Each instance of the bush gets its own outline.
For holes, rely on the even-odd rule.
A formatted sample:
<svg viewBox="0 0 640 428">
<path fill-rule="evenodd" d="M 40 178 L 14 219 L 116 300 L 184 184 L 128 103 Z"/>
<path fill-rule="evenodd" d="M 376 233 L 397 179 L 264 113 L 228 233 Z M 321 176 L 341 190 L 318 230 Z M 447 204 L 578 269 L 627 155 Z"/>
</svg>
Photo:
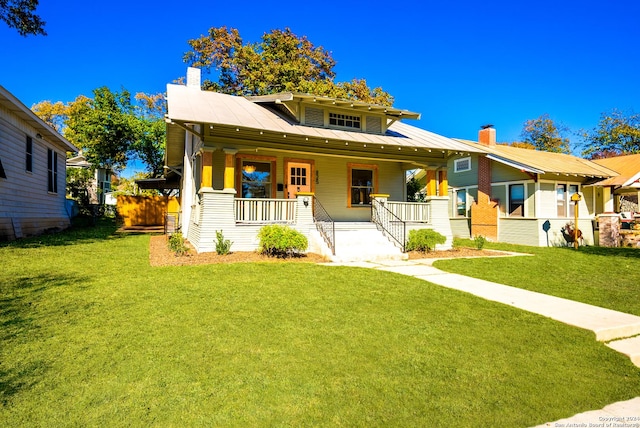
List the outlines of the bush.
<svg viewBox="0 0 640 428">
<path fill-rule="evenodd" d="M 220 231 L 216 231 L 216 251 L 218 255 L 225 255 L 229 254 L 232 244 L 233 243 L 229 240 L 225 240 L 224 237 L 222 230 Z"/>
<path fill-rule="evenodd" d="M 169 238 L 168 243 L 169 249 L 177 256 L 185 255 L 188 251 L 188 247 L 186 246 L 184 238 L 181 232 L 175 232 Z"/>
<path fill-rule="evenodd" d="M 438 232 L 431 229 L 420 229 L 418 230 L 410 230 L 408 240 L 406 246 L 406 251 L 413 251 L 428 252 L 434 249 L 437 244 L 444 244 L 447 238 Z"/>
<path fill-rule="evenodd" d="M 475 245 L 478 250 L 482 250 L 487 240 L 484 236 L 480 235 L 477 235 L 474 239 L 474 241 Z"/>
<path fill-rule="evenodd" d="M 259 252 L 268 256 L 283 257 L 290 257 L 298 255 L 306 250 L 308 246 L 308 240 L 303 234 L 287 226 L 277 225 L 268 225 L 261 228 L 258 234 L 260 242 Z"/>
</svg>

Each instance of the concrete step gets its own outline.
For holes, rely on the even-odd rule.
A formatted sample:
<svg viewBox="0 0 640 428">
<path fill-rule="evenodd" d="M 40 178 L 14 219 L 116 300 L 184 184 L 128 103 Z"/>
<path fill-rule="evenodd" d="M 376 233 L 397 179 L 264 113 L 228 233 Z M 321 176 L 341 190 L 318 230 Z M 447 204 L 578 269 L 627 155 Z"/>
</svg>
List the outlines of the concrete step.
<svg viewBox="0 0 640 428">
<path fill-rule="evenodd" d="M 634 365 L 640 367 L 640 336 L 636 336 L 630 338 L 619 340 L 612 341 L 606 344 L 609 347 L 629 357 Z"/>
<path fill-rule="evenodd" d="M 390 260 L 405 260 L 409 257 L 400 251 L 382 232 L 378 231 L 374 224 L 370 223 L 350 225 L 342 224 L 340 228 L 336 228 L 336 255 L 332 257 L 332 261 L 339 262 L 371 261 Z"/>
</svg>

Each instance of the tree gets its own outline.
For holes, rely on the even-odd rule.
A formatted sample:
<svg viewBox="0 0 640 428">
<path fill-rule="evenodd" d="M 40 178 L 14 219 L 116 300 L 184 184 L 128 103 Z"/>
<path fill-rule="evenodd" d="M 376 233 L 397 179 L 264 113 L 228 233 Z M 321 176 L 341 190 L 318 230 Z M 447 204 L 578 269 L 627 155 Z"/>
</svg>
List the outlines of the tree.
<svg viewBox="0 0 640 428">
<path fill-rule="evenodd" d="M 608 113 L 602 113 L 597 127 L 590 131 L 581 131 L 584 141 L 584 145 L 583 156 L 593 159 L 629 154 L 640 153 L 640 114 L 635 114 L 631 113 L 627 115 L 620 111 L 615 109 Z"/>
<path fill-rule="evenodd" d="M 244 43 L 237 29 L 224 27 L 211 28 L 208 34 L 188 41 L 192 50 L 184 54 L 183 60 L 191 66 L 198 67 L 209 73 L 215 70 L 218 74 L 218 81 L 206 80 L 202 83 L 204 89 L 237 95 L 262 95 L 286 91 L 312 93 L 317 95 L 356 100 L 384 105 L 392 105 L 393 97 L 380 88 L 369 88 L 364 79 L 355 79 L 350 82 L 334 83 L 335 73 L 333 69 L 336 63 L 331 54 L 321 47 L 316 47 L 305 37 L 297 37 L 288 27 L 284 30 L 274 30 L 263 35 L 260 43 Z"/>
<path fill-rule="evenodd" d="M 0 0 L 0 20 L 3 20 L 11 28 L 15 28 L 21 36 L 34 35 L 46 35 L 44 28 L 45 23 L 39 16 L 34 13 L 38 5 L 38 0 Z"/>
<path fill-rule="evenodd" d="M 562 136 L 569 130 L 561 125 L 556 125 L 549 115 L 545 113 L 536 119 L 526 121 L 523 126 L 523 130 L 521 135 L 523 142 L 534 146 L 536 150 L 550 152 L 570 154 L 569 139 Z"/>
<path fill-rule="evenodd" d="M 41 101 L 31 108 L 39 117 L 52 126 L 83 151 L 86 158 L 94 167 L 108 166 L 115 170 L 122 169 L 131 158 L 137 158 L 143 161 L 150 176 L 159 177 L 163 174 L 165 141 L 165 125 L 164 121 L 165 105 L 163 95 L 138 93 L 133 104 L 129 92 L 124 90 L 120 93 L 114 93 L 105 87 L 94 90 L 94 99 L 81 95 L 67 105 L 61 102 Z"/>
</svg>

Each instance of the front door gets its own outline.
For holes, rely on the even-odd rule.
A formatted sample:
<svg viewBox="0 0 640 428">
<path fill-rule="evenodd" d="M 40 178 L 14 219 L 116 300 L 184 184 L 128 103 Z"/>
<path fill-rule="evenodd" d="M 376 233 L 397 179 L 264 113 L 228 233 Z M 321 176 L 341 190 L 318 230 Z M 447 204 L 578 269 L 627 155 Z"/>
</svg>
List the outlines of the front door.
<svg viewBox="0 0 640 428">
<path fill-rule="evenodd" d="M 287 198 L 295 198 L 297 193 L 302 192 L 312 192 L 312 161 L 294 161 L 292 160 L 287 162 L 286 170 Z"/>
</svg>

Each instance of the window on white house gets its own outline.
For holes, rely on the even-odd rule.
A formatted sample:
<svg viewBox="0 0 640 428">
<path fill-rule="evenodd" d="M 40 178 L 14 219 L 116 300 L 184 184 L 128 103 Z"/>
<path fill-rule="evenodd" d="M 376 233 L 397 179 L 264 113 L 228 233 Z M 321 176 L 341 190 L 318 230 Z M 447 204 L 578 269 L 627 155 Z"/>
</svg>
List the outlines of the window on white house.
<svg viewBox="0 0 640 428">
<path fill-rule="evenodd" d="M 471 170 L 471 159 L 472 158 L 468 157 L 467 158 L 457 159 L 454 162 L 454 173 L 469 171 Z"/>
<path fill-rule="evenodd" d="M 569 217 L 574 217 L 575 215 L 575 204 L 571 199 L 574 194 L 578 193 L 578 185 L 574 184 L 570 184 L 568 193 L 567 197 L 567 201 L 569 208 Z"/>
<path fill-rule="evenodd" d="M 58 189 L 57 188 L 57 178 L 58 180 L 57 173 L 58 173 L 57 166 L 57 152 L 56 152 L 48 148 L 48 191 L 53 193 L 57 193 Z"/>
<path fill-rule="evenodd" d="M 1 159 L 0 160 L 0 178 L 7 178 L 5 172 L 4 168 L 3 167 Z"/>
<path fill-rule="evenodd" d="M 556 184 L 556 193 L 557 215 L 559 217 L 566 217 L 567 212 L 566 207 L 566 202 L 567 184 Z"/>
<path fill-rule="evenodd" d="M 467 196 L 466 189 L 462 189 L 457 191 L 456 192 L 456 215 L 459 217 L 467 217 Z"/>
<path fill-rule="evenodd" d="M 28 136 L 26 138 L 26 152 L 25 165 L 25 169 L 28 173 L 33 171 L 33 142 L 32 137 Z"/>
<path fill-rule="evenodd" d="M 329 124 L 333 126 L 343 127 L 348 128 L 361 129 L 361 120 L 359 116 L 356 116 L 334 113 L 329 112 Z"/>
<path fill-rule="evenodd" d="M 509 216 L 520 217 L 524 217 L 524 184 L 513 184 L 509 186 Z"/>
<path fill-rule="evenodd" d="M 247 159 L 242 161 L 242 198 L 271 198 L 272 181 L 271 162 L 264 162 Z"/>
</svg>

